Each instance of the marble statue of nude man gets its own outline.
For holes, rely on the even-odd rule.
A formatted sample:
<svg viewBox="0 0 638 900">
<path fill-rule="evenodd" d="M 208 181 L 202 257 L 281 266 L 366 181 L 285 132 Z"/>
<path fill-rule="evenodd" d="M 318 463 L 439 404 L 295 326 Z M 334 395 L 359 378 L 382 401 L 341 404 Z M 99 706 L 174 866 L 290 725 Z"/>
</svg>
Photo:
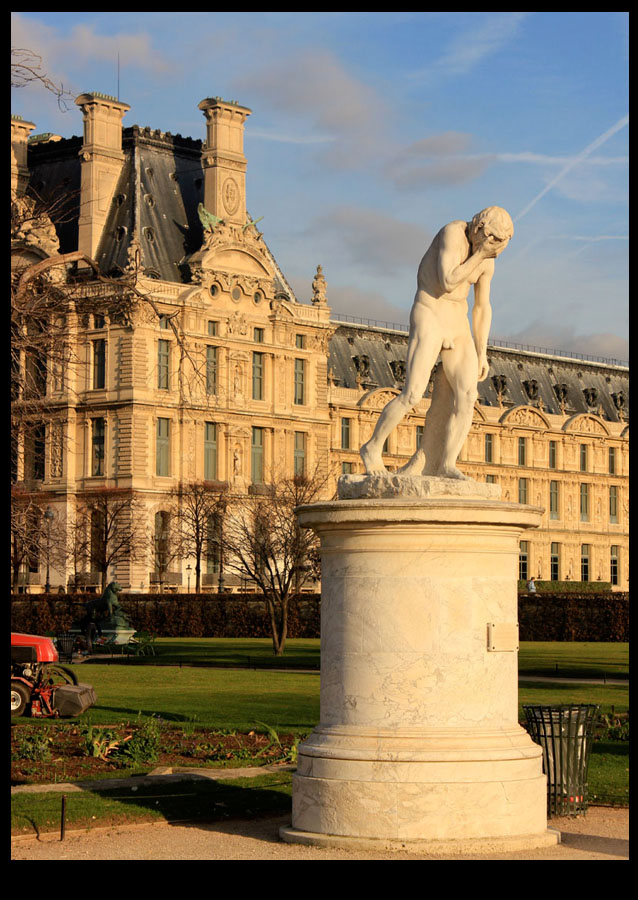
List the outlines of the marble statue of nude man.
<svg viewBox="0 0 638 900">
<path fill-rule="evenodd" d="M 386 472 L 382 459 L 382 448 L 387 437 L 423 397 L 439 353 L 442 365 L 436 379 L 421 446 L 401 472 L 412 475 L 427 475 L 459 479 L 467 478 L 456 468 L 456 462 L 471 425 L 474 405 L 478 395 L 477 384 L 488 376 L 487 343 L 491 323 L 490 286 L 494 271 L 494 261 L 506 247 L 513 234 L 513 223 L 508 213 L 500 207 L 489 207 L 474 216 L 471 222 L 453 221 L 439 231 L 420 263 L 417 276 L 417 289 L 411 313 L 405 384 L 401 393 L 390 401 L 382 411 L 371 439 L 361 447 L 360 452 L 367 474 L 380 474 Z M 471 331 L 468 316 L 468 296 L 472 284 L 475 289 Z"/>
</svg>

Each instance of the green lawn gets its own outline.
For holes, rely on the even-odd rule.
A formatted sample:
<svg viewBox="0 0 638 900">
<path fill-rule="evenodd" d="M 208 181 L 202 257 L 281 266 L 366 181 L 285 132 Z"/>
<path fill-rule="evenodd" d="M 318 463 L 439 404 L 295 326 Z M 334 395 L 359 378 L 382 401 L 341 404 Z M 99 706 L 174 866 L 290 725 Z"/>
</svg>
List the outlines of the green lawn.
<svg viewBox="0 0 638 900">
<path fill-rule="evenodd" d="M 519 673 L 526 675 L 556 676 L 578 678 L 604 678 L 608 680 L 629 678 L 629 643 L 581 642 L 521 642 L 519 652 Z"/>
<path fill-rule="evenodd" d="M 271 639 L 201 638 L 158 638 L 156 642 L 157 656 L 130 659 L 130 664 L 204 665 L 318 669 L 320 662 L 320 639 L 288 639 L 283 656 L 277 657 L 273 654 Z M 629 678 L 629 651 L 627 643 L 521 642 L 519 654 L 519 673 L 525 675 L 616 679 Z"/>
<path fill-rule="evenodd" d="M 291 774 L 286 772 L 248 778 L 230 779 L 221 781 L 173 782 L 167 784 L 143 785 L 98 792 L 92 791 L 74 792 L 66 795 L 65 825 L 67 830 L 136 822 L 171 821 L 221 821 L 233 818 L 253 817 L 265 813 L 271 814 L 284 813 L 291 810 Z M 12 834 L 60 832 L 62 796 L 59 792 L 32 794 L 28 793 L 12 795 L 11 826 Z"/>
<path fill-rule="evenodd" d="M 169 722 L 186 726 L 251 731 L 260 721 L 280 732 L 307 733 L 319 719 L 319 673 L 287 672 L 263 670 L 152 666 L 84 663 L 73 667 L 80 681 L 93 684 L 99 702 L 82 716 L 95 724 L 113 724 L 133 719 L 140 713 L 144 716 L 158 716 Z"/>
</svg>

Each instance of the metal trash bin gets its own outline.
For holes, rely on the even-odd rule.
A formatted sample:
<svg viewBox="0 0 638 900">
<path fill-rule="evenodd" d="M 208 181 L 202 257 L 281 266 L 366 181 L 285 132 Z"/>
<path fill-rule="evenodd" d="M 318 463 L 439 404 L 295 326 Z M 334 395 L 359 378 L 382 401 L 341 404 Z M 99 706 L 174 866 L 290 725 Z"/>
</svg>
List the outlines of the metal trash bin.
<svg viewBox="0 0 638 900">
<path fill-rule="evenodd" d="M 541 746 L 543 753 L 543 769 L 547 777 L 548 816 L 572 815 L 585 813 L 588 803 L 588 789 L 587 774 L 592 738 L 599 711 L 599 705 L 524 706 L 529 732 L 533 741 Z"/>
<path fill-rule="evenodd" d="M 60 633 L 56 635 L 56 645 L 58 652 L 59 660 L 62 662 L 73 662 L 73 652 L 75 645 L 76 635 L 69 632 L 65 633 Z"/>
</svg>

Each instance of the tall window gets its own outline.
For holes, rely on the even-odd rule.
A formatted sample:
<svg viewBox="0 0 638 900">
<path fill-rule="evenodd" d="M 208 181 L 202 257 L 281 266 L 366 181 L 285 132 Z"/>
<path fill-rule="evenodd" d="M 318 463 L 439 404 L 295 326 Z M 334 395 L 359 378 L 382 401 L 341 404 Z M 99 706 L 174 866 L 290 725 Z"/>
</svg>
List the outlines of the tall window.
<svg viewBox="0 0 638 900">
<path fill-rule="evenodd" d="M 528 501 L 528 478 L 518 478 L 518 502 L 525 505 Z"/>
<path fill-rule="evenodd" d="M 207 575 L 219 574 L 221 561 L 221 517 L 217 514 L 211 514 L 207 520 L 206 563 Z"/>
<path fill-rule="evenodd" d="M 608 460 L 609 464 L 608 466 L 609 474 L 616 474 L 616 465 L 617 461 L 616 456 L 616 447 L 609 447 L 609 451 Z"/>
<path fill-rule="evenodd" d="M 218 364 L 218 348 L 213 346 L 207 346 L 206 351 L 206 388 L 207 394 L 212 395 L 217 394 Z"/>
<path fill-rule="evenodd" d="M 252 398 L 255 400 L 264 400 L 264 354 L 261 352 L 253 352 L 252 373 Z"/>
<path fill-rule="evenodd" d="M 420 448 L 423 438 L 425 425 L 416 425 L 416 449 L 418 450 Z"/>
<path fill-rule="evenodd" d="M 557 542 L 551 542 L 550 563 L 550 578 L 552 581 L 556 581 L 560 580 L 560 544 Z"/>
<path fill-rule="evenodd" d="M 297 405 L 304 405 L 305 401 L 305 360 L 301 359 L 295 359 L 294 372 L 294 403 Z"/>
<path fill-rule="evenodd" d="M 485 462 L 493 463 L 493 433 L 486 432 L 484 440 L 485 458 Z"/>
<path fill-rule="evenodd" d="M 106 339 L 100 339 L 93 342 L 93 389 L 105 389 L 106 351 Z"/>
<path fill-rule="evenodd" d="M 254 342 L 259 343 L 264 343 L 264 335 L 265 333 L 264 328 L 259 327 L 255 327 L 253 332 Z"/>
<path fill-rule="evenodd" d="M 557 469 L 557 445 L 556 441 L 550 439 L 549 443 L 548 456 L 548 465 L 550 469 Z"/>
<path fill-rule="evenodd" d="M 251 456 L 251 479 L 253 484 L 262 484 L 264 480 L 264 429 L 260 427 L 252 427 L 252 433 Z"/>
<path fill-rule="evenodd" d="M 620 549 L 618 545 L 612 545 L 610 549 L 610 580 L 612 585 L 619 585 L 619 557 Z"/>
<path fill-rule="evenodd" d="M 585 522 L 589 522 L 589 506 L 590 508 L 589 499 L 589 484 L 585 483 L 580 485 L 580 521 Z"/>
<path fill-rule="evenodd" d="M 559 519 L 559 481 L 550 481 L 549 496 L 550 504 L 549 502 L 550 519 Z"/>
<path fill-rule="evenodd" d="M 529 568 L 529 541 L 521 541 L 519 547 L 519 580 L 527 581 Z"/>
<path fill-rule="evenodd" d="M 294 450 L 294 472 L 295 476 L 302 476 L 305 474 L 306 466 L 306 434 L 302 432 L 295 432 L 294 439 L 295 439 Z"/>
<path fill-rule="evenodd" d="M 92 420 L 92 443 L 91 466 L 91 476 L 105 476 L 105 422 L 104 418 L 97 418 Z"/>
<path fill-rule="evenodd" d="M 581 581 L 590 581 L 590 544 L 581 544 Z"/>
<path fill-rule="evenodd" d="M 527 443 L 526 438 L 522 437 L 518 437 L 518 464 L 522 466 L 527 465 L 526 458 L 527 460 Z"/>
<path fill-rule="evenodd" d="M 296 339 L 295 344 L 297 349 L 305 349 L 305 335 L 301 334 L 296 334 Z"/>
<path fill-rule="evenodd" d="M 167 340 L 158 340 L 158 359 L 157 363 L 158 373 L 158 381 L 157 385 L 158 389 L 169 390 L 169 364 L 170 342 Z"/>
<path fill-rule="evenodd" d="M 25 438 L 25 474 L 27 478 L 31 478 L 35 480 L 44 480 L 45 474 L 45 462 L 46 426 L 42 424 L 35 427 Z"/>
<path fill-rule="evenodd" d="M 588 445 L 584 444 L 580 444 L 580 471 L 584 472 L 588 471 Z"/>
<path fill-rule="evenodd" d="M 609 487 L 609 519 L 610 523 L 617 524 L 618 522 L 618 488 L 615 484 Z"/>
<path fill-rule="evenodd" d="M 169 540 L 170 514 L 166 511 L 160 511 L 155 514 L 155 533 L 154 537 L 155 547 L 155 572 L 162 574 L 168 570 L 169 564 Z"/>
<path fill-rule="evenodd" d="M 217 479 L 217 423 L 205 422 L 205 428 L 204 451 L 204 479 L 208 481 L 212 481 Z"/>
<path fill-rule="evenodd" d="M 156 445 L 156 475 L 167 477 L 170 473 L 170 420 L 165 418 L 157 418 Z"/>
<path fill-rule="evenodd" d="M 351 418 L 341 418 L 341 449 L 350 449 L 351 429 Z"/>
</svg>

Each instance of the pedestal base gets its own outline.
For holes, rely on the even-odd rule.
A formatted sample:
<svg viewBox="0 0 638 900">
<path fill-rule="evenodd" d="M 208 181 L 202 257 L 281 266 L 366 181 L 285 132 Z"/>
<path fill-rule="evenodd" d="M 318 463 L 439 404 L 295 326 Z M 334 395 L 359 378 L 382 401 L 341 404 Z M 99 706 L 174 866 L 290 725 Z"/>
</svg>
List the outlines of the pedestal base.
<svg viewBox="0 0 638 900">
<path fill-rule="evenodd" d="M 320 723 L 298 749 L 298 769 L 293 778 L 292 826 L 281 833 L 284 840 L 347 846 L 411 847 L 430 853 L 467 853 L 469 848 L 520 849 L 557 843 L 557 834 L 547 829 L 546 787 L 541 750 L 518 723 L 517 620 L 517 570 L 520 535 L 540 522 L 539 509 L 478 497 L 343 500 L 301 508 L 300 524 L 314 528 L 321 537 L 322 573 L 321 686 Z"/>
<path fill-rule="evenodd" d="M 331 849 L 344 849 L 370 851 L 404 851 L 443 858 L 495 854 L 531 850 L 554 846 L 560 842 L 560 832 L 549 827 L 544 834 L 520 835 L 510 838 L 494 838 L 450 840 L 445 841 L 402 840 L 363 838 L 304 832 L 291 826 L 279 828 L 280 839 L 289 843 L 297 843 Z"/>
</svg>

